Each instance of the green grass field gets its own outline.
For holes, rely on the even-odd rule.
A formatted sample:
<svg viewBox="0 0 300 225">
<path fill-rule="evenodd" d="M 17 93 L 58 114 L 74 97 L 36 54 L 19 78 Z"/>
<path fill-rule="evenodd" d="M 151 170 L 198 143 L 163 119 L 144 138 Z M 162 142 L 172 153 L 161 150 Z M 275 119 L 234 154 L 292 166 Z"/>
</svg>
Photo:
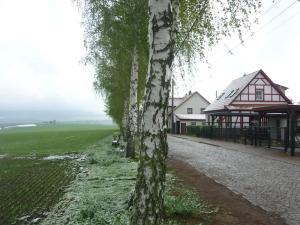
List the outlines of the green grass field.
<svg viewBox="0 0 300 225">
<path fill-rule="evenodd" d="M 0 224 L 31 224 L 33 219 L 37 217 L 43 217 L 43 213 L 47 211 L 58 202 L 59 198 L 63 195 L 65 189 L 76 176 L 78 169 L 78 163 L 73 160 L 42 160 L 42 156 L 58 154 L 64 154 L 70 152 L 84 152 L 88 147 L 93 145 L 115 132 L 116 128 L 111 126 L 89 125 L 67 125 L 58 124 L 54 125 L 41 125 L 36 127 L 24 128 L 13 128 L 0 130 L 0 155 L 5 155 L 5 157 L 0 159 Z M 25 216 L 29 217 L 22 221 L 18 221 L 17 219 Z"/>
<path fill-rule="evenodd" d="M 55 124 L 53 125 L 40 125 L 36 127 L 20 128 L 13 128 L 0 130 L 0 154 L 12 156 L 21 155 L 30 155 L 59 154 L 69 152 L 79 152 L 84 150 L 88 146 L 96 142 L 100 139 L 112 134 L 117 128 L 112 126 L 92 125 L 75 125 Z"/>
<path fill-rule="evenodd" d="M 0 130 L 0 155 L 6 155 L 0 159 L 0 224 L 7 225 L 11 224 L 18 225 L 34 224 L 51 225 L 58 225 L 63 224 L 68 225 L 81 224 L 92 225 L 97 224 L 124 225 L 129 223 L 128 204 L 130 193 L 134 189 L 137 165 L 136 161 L 123 157 L 123 153 L 113 150 L 111 146 L 111 135 L 116 131 L 116 127 L 111 127 L 95 125 L 49 125 L 29 128 L 17 128 Z M 179 187 L 174 187 L 177 182 L 172 177 L 168 175 L 166 202 L 166 225 L 178 225 L 191 223 L 185 222 L 186 218 L 199 214 L 203 211 L 211 213 L 211 209 L 201 205 L 198 200 L 197 195 L 191 190 L 186 190 Z M 68 152 L 76 152 L 86 155 L 86 160 L 82 161 L 70 160 L 45 160 L 43 156 L 57 154 L 64 154 Z"/>
<path fill-rule="evenodd" d="M 68 161 L 51 161 L 27 159 L 12 159 L 6 158 L 0 160 L 0 224 L 24 224 L 26 221 L 15 222 L 17 217 L 18 218 L 26 216 L 31 220 L 37 217 L 43 218 L 43 213 L 48 211 L 52 205 L 56 203 L 63 194 L 63 188 L 71 182 L 75 177 L 77 169 L 75 165 Z"/>
</svg>

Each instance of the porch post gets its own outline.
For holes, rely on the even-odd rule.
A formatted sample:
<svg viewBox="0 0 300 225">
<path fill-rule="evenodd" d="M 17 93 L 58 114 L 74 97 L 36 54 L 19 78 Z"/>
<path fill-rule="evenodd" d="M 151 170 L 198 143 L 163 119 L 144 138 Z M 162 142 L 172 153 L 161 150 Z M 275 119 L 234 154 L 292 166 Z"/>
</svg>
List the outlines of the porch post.
<svg viewBox="0 0 300 225">
<path fill-rule="evenodd" d="M 294 156 L 295 154 L 295 144 L 296 128 L 296 115 L 294 110 L 291 110 L 290 115 L 290 120 L 289 118 L 290 126 L 290 153 L 289 151 L 290 156 Z"/>
<path fill-rule="evenodd" d="M 212 120 L 210 128 L 211 129 L 211 133 L 210 134 L 211 138 L 213 138 L 213 129 L 215 116 L 213 114 L 212 116 Z"/>
<path fill-rule="evenodd" d="M 287 126 L 285 130 L 285 138 L 284 142 L 285 146 L 284 150 L 286 153 L 289 147 L 290 133 L 290 112 L 287 112 L 286 117 L 286 122 Z"/>
</svg>

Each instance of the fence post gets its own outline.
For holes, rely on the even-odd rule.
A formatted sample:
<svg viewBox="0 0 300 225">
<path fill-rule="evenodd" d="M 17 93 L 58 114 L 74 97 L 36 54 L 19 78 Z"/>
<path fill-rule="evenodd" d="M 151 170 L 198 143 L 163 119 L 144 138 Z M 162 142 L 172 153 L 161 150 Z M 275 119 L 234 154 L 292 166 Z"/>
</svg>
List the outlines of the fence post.
<svg viewBox="0 0 300 225">
<path fill-rule="evenodd" d="M 256 148 L 257 144 L 257 127 L 254 127 L 254 145 Z"/>
<path fill-rule="evenodd" d="M 237 136 L 235 128 L 230 128 L 233 129 L 234 132 L 230 132 L 232 135 L 233 133 L 234 139 L 234 143 L 236 143 L 236 136 Z"/>
<path fill-rule="evenodd" d="M 271 148 L 271 129 L 269 126 L 268 131 L 268 148 Z"/>
<path fill-rule="evenodd" d="M 284 151 L 287 152 L 289 145 L 289 139 L 288 128 L 284 128 L 284 142 L 285 146 L 284 147 Z"/>
<path fill-rule="evenodd" d="M 263 131 L 264 133 L 264 131 L 260 126 L 258 129 L 258 146 L 261 146 L 261 140 L 263 139 L 264 135 Z"/>
<path fill-rule="evenodd" d="M 250 130 L 250 141 L 251 145 L 255 144 L 253 143 L 254 137 L 254 128 L 252 127 L 251 126 L 249 132 Z"/>
</svg>

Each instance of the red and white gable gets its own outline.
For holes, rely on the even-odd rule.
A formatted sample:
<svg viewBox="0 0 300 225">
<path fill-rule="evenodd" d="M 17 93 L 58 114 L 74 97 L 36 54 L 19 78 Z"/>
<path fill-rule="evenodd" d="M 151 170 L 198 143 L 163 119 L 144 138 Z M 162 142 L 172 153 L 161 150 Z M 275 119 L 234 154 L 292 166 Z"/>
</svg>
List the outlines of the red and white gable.
<svg viewBox="0 0 300 225">
<path fill-rule="evenodd" d="M 283 91 L 282 87 L 272 82 L 268 76 L 261 70 L 244 88 L 235 98 L 230 104 L 232 106 L 258 106 L 280 104 L 291 104 L 291 102 L 285 95 Z"/>
</svg>

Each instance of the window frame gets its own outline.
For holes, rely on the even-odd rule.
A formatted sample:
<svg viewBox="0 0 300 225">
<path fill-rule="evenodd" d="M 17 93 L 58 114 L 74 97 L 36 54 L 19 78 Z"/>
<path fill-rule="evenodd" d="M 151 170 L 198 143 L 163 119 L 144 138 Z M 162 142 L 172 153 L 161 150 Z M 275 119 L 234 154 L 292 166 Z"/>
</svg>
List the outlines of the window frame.
<svg viewBox="0 0 300 225">
<path fill-rule="evenodd" d="M 256 89 L 255 92 L 255 100 L 258 101 L 264 101 L 264 89 Z M 260 95 L 261 98 L 258 99 L 258 93 L 262 93 Z"/>
<path fill-rule="evenodd" d="M 187 114 L 193 114 L 193 108 L 187 108 Z M 190 109 L 190 113 L 189 111 Z"/>
</svg>

